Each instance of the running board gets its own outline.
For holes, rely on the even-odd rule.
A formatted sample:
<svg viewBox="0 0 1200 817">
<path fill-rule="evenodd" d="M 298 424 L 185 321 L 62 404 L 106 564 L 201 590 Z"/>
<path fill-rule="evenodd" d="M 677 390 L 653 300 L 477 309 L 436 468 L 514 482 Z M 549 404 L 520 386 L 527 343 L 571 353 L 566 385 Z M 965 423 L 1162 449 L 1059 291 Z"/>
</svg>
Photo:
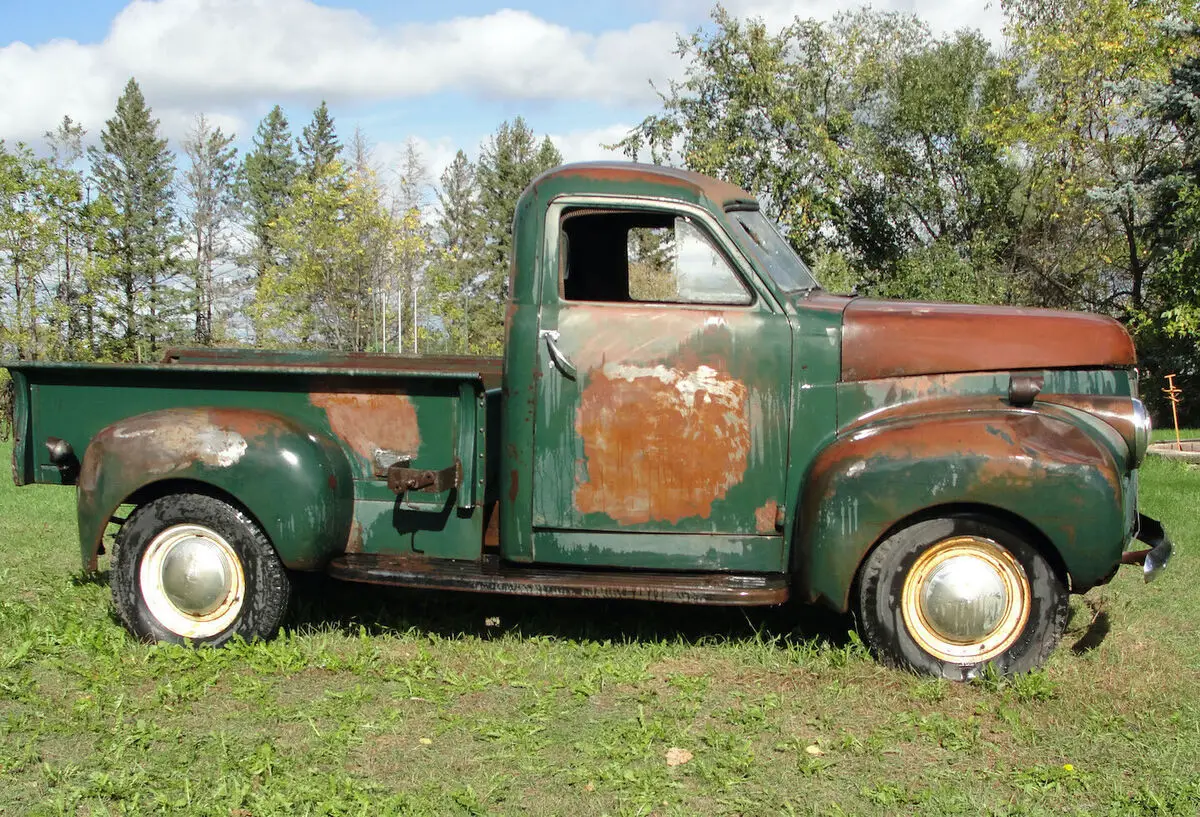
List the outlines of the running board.
<svg viewBox="0 0 1200 817">
<path fill-rule="evenodd" d="M 372 554 L 346 554 L 333 560 L 328 567 L 329 576 L 342 580 L 386 585 L 518 595 L 608 599 L 625 599 L 728 606 L 781 604 L 788 600 L 789 588 L 786 576 L 781 574 L 690 573 L 562 568 L 542 565 L 531 566 L 505 562 L 490 554 L 475 562 L 410 556 L 392 556 Z"/>
</svg>

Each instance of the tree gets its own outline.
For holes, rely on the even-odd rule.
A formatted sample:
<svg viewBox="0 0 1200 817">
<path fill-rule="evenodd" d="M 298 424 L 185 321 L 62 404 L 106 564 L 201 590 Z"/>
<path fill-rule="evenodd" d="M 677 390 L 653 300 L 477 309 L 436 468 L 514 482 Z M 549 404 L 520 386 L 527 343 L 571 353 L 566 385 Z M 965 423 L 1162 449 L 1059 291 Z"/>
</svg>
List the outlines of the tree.
<svg viewBox="0 0 1200 817">
<path fill-rule="evenodd" d="M 1042 302 L 1107 311 L 1129 318 L 1142 310 L 1153 261 L 1149 240 L 1152 230 L 1148 196 L 1150 175 L 1175 149 L 1176 133 L 1158 118 L 1144 115 L 1143 90 L 1147 83 L 1164 83 L 1179 55 L 1179 33 L 1162 22 L 1173 17 L 1188 18 L 1194 8 L 1191 0 L 1060 0 L 1049 5 L 1041 0 L 1005 0 L 1006 32 L 1013 45 L 1008 59 L 1010 72 L 1027 90 L 1006 108 L 1004 139 L 1020 159 L 1023 182 L 1019 207 L 1024 216 L 1020 241 L 1015 250 L 1014 269 L 1041 283 Z"/>
<path fill-rule="evenodd" d="M 562 162 L 562 156 L 547 136 L 538 141 L 524 119 L 518 117 L 511 122 L 506 121 L 483 143 L 476 171 L 481 215 L 485 224 L 482 263 L 483 269 L 479 287 L 479 306 L 472 321 L 471 334 L 478 338 L 478 349 L 499 354 L 503 344 L 503 314 L 508 295 L 508 273 L 512 249 L 512 224 L 518 199 L 526 187 L 540 174 Z"/>
<path fill-rule="evenodd" d="M 418 299 L 424 280 L 431 240 L 425 220 L 429 174 L 414 140 L 406 141 L 404 156 L 398 169 L 399 175 L 397 195 L 392 209 L 394 262 L 398 296 L 403 306 L 402 326 L 408 327 L 414 355 L 418 353 L 421 327 Z M 398 336 L 397 351 L 403 352 L 404 339 Z"/>
<path fill-rule="evenodd" d="M 440 188 L 437 195 L 439 215 L 434 258 L 430 265 L 430 288 L 439 294 L 437 315 L 440 320 L 445 337 L 445 348 L 465 353 L 476 351 L 470 325 L 472 306 L 483 267 L 484 228 L 474 165 L 460 149 L 440 178 Z"/>
<path fill-rule="evenodd" d="M 200 345 L 211 345 L 213 341 L 214 267 L 228 255 L 225 230 L 237 206 L 235 191 L 237 149 L 232 147 L 234 136 L 224 134 L 220 127 L 213 128 L 201 113 L 182 146 L 191 164 L 184 177 L 183 188 L 189 206 L 184 218 L 193 242 L 193 285 L 192 308 L 194 319 L 194 341 Z"/>
<path fill-rule="evenodd" d="M 279 262 L 276 234 L 279 217 L 289 205 L 291 188 L 299 170 L 294 153 L 288 121 L 280 107 L 276 104 L 259 124 L 253 142 L 253 148 L 245 157 L 239 177 L 240 197 L 244 203 L 251 243 L 247 261 L 252 270 L 254 290 L 256 297 L 264 275 Z M 260 334 L 256 325 L 256 337 Z"/>
<path fill-rule="evenodd" d="M 828 276 L 882 294 L 980 301 L 1005 297 L 998 275 L 1011 219 L 1009 201 L 1015 180 L 1003 146 L 991 140 L 992 110 L 1008 89 L 983 38 L 970 32 L 939 40 L 913 15 L 865 10 L 836 16 L 831 22 L 798 19 L 775 34 L 759 20 L 740 20 L 718 7 L 712 16 L 716 27 L 679 40 L 678 54 L 687 62 L 685 78 L 668 86 L 661 113 L 648 117 L 620 143 L 632 159 L 647 153 L 652 161 L 682 160 L 689 168 L 739 184 L 757 195 L 766 213 L 781 224 L 795 249 Z"/>
<path fill-rule="evenodd" d="M 1142 312 L 1133 318 L 1141 366 L 1155 379 L 1169 373 L 1178 374 L 1178 382 L 1187 394 L 1195 394 L 1200 385 L 1200 52 L 1200 27 L 1194 24 L 1181 27 L 1187 43 L 1182 62 L 1173 68 L 1168 80 L 1145 86 L 1146 112 L 1173 131 L 1179 148 L 1167 161 L 1161 161 L 1149 176 L 1150 267 L 1153 271 L 1147 282 Z M 1184 401 L 1181 421 L 1192 425 L 1200 414 L 1196 401 Z M 1143 398 L 1163 409 L 1160 390 L 1143 388 Z"/>
<path fill-rule="evenodd" d="M 373 329 L 370 265 L 361 263 L 372 242 L 370 237 L 387 233 L 390 219 L 380 203 L 380 192 L 369 174 L 348 173 L 336 158 L 313 180 L 302 174 L 293 185 L 290 205 L 280 216 L 278 233 L 280 261 L 269 269 L 254 308 L 256 320 L 264 329 L 263 341 L 274 344 L 301 344 L 360 351 L 368 349 Z"/>
<path fill-rule="evenodd" d="M 50 264 L 55 241 L 53 228 L 46 215 L 50 168 L 47 162 L 36 158 L 28 146 L 19 143 L 10 152 L 0 140 L 0 263 L 6 270 L 5 308 L 0 314 L 3 324 L 1 338 L 6 351 L 19 359 L 34 359 L 42 356 L 39 329 L 43 299 L 39 299 L 38 286 L 40 277 Z"/>
<path fill-rule="evenodd" d="M 105 226 L 108 235 L 109 291 L 102 294 L 108 308 L 104 314 L 115 342 L 110 352 L 121 359 L 142 361 L 156 354 L 160 344 L 170 332 L 176 304 L 166 285 L 175 268 L 173 252 L 178 243 L 172 186 L 175 165 L 166 140 L 158 136 L 159 121 L 153 118 L 136 80 L 131 77 L 118 101 L 114 116 L 107 121 L 100 135 L 100 145 L 89 148 L 92 172 L 102 196 L 112 203 L 112 213 Z"/>
<path fill-rule="evenodd" d="M 341 144 L 337 137 L 333 120 L 326 103 L 323 99 L 318 108 L 314 110 L 312 122 L 303 128 L 301 137 L 298 141 L 298 149 L 303 169 L 310 181 L 315 181 L 320 177 L 325 176 L 328 168 L 338 157 L 341 151 Z"/>
<path fill-rule="evenodd" d="M 56 235 L 58 275 L 55 297 L 50 309 L 50 320 L 57 335 L 55 353 L 67 359 L 83 359 L 94 356 L 94 339 L 89 331 L 94 325 L 93 309 L 94 295 L 90 286 L 93 276 L 89 275 L 95 241 L 93 210 L 86 200 L 82 175 L 74 166 L 84 155 L 83 142 L 84 128 L 65 115 L 57 128 L 44 134 L 50 153 L 50 163 L 56 181 L 47 204 Z"/>
<path fill-rule="evenodd" d="M 895 73 L 902 55 L 911 53 L 929 38 L 926 29 L 914 16 L 866 11 L 839 15 L 831 22 L 798 19 L 773 35 L 761 20 L 740 20 L 718 6 L 713 13 L 714 27 L 679 39 L 677 52 L 687 66 L 684 80 L 673 82 L 662 97 L 663 111 L 647 118 L 620 143 L 635 160 L 646 153 L 657 163 L 679 157 L 688 168 L 733 182 L 759 195 L 765 212 L 785 227 L 793 245 L 810 261 L 823 250 L 847 245 L 857 217 L 871 233 L 881 218 L 871 219 L 869 191 L 859 194 L 864 201 L 852 207 L 860 144 L 870 119 L 860 112 Z"/>
<path fill-rule="evenodd" d="M 1014 295 L 1005 276 L 1004 260 L 1018 223 L 1011 203 L 1020 178 L 1003 145 L 992 138 L 994 111 L 1008 100 L 1011 90 L 985 40 L 976 32 L 961 32 L 952 38 L 929 41 L 900 56 L 895 69 L 884 79 L 880 93 L 861 107 L 871 126 L 861 129 L 859 157 L 853 175 L 843 183 L 848 245 L 861 268 L 859 277 L 873 292 L 894 296 L 980 302 L 1009 301 Z"/>
</svg>

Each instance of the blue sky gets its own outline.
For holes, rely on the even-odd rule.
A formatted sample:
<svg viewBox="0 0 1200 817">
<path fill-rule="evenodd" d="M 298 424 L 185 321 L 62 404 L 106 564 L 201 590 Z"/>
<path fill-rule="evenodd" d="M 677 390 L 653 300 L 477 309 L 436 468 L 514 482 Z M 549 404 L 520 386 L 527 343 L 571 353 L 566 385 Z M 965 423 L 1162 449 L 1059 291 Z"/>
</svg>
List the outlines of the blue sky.
<svg viewBox="0 0 1200 817">
<path fill-rule="evenodd" d="M 480 143 L 503 120 L 521 114 L 537 132 L 551 135 L 569 161 L 607 156 L 600 144 L 613 141 L 658 106 L 649 81 L 663 85 L 683 69 L 672 51 L 675 35 L 704 24 L 712 4 L 706 0 L 607 0 L 502 4 L 483 0 L 447 0 L 443 3 L 370 0 L 107 0 L 0 0 L 0 139 L 35 142 L 67 113 L 96 136 L 129 75 L 136 76 L 169 138 L 177 143 L 201 111 L 246 145 L 258 120 L 275 103 L 283 104 L 297 133 L 321 99 L 328 99 L 344 141 L 361 125 L 382 165 L 396 161 L 407 139 L 413 139 L 435 175 L 459 147 L 474 155 Z M 970 25 L 998 38 L 1000 16 L 993 0 L 876 0 L 875 7 L 916 12 L 938 32 Z M 824 17 L 858 4 L 857 0 L 724 0 L 729 11 L 780 25 L 798 15 Z"/>
</svg>

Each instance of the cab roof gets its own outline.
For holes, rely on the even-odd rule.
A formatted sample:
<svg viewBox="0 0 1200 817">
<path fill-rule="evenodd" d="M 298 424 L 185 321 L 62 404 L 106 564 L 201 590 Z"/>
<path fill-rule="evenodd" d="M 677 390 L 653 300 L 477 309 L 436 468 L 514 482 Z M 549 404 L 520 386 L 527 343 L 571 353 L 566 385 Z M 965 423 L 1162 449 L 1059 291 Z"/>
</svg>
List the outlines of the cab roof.
<svg viewBox="0 0 1200 817">
<path fill-rule="evenodd" d="M 756 199 L 750 193 L 735 185 L 684 169 L 631 162 L 610 162 L 568 163 L 549 170 L 533 181 L 529 190 L 553 196 L 565 192 L 626 192 L 640 194 L 673 196 L 699 202 L 703 198 L 723 209 L 733 206 L 756 206 Z"/>
</svg>

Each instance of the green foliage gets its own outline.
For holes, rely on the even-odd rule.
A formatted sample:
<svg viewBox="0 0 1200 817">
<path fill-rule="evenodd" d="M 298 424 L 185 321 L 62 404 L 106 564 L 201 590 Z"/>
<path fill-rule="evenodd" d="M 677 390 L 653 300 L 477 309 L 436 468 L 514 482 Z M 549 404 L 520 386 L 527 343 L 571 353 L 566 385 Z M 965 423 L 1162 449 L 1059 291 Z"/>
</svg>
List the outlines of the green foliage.
<svg viewBox="0 0 1200 817">
<path fill-rule="evenodd" d="M 294 156 L 289 124 L 280 106 L 276 105 L 260 122 L 253 140 L 253 148 L 246 156 L 239 173 L 239 192 L 247 219 L 247 227 L 253 239 L 246 263 L 250 267 L 256 285 L 269 268 L 279 262 L 274 234 L 280 214 L 289 204 L 292 185 L 298 171 L 298 164 Z"/>
<path fill-rule="evenodd" d="M 289 207 L 280 214 L 276 234 L 281 262 L 269 268 L 260 285 L 254 308 L 256 322 L 267 334 L 260 341 L 286 345 L 315 345 L 359 351 L 367 349 L 373 330 L 371 309 L 372 263 L 365 263 L 367 254 L 374 245 L 371 236 L 390 234 L 392 224 L 380 201 L 380 192 L 371 174 L 347 171 L 337 159 L 325 165 L 316 177 L 298 176 L 291 190 Z"/>
<path fill-rule="evenodd" d="M 1008 293 L 1000 274 L 1000 255 L 1015 220 L 1008 203 L 1019 178 L 989 134 L 992 112 L 1008 90 L 985 41 L 972 32 L 935 40 L 921 22 L 910 15 L 865 11 L 839 15 L 831 22 L 799 19 L 775 35 L 760 22 L 739 20 L 718 7 L 713 16 L 715 27 L 680 41 L 680 54 L 688 63 L 686 80 L 671 85 L 662 113 L 648 118 L 621 143 L 632 158 L 648 151 L 652 159 L 666 160 L 676 148 L 689 167 L 739 183 L 758 195 L 768 213 L 782 223 L 798 252 L 837 275 L 840 289 L 856 288 L 879 294 L 975 301 L 1004 299 Z M 975 270 L 965 281 L 962 270 Z"/>
<path fill-rule="evenodd" d="M 303 172 L 308 176 L 309 181 L 313 182 L 326 174 L 329 167 L 338 157 L 341 151 L 341 144 L 337 137 L 333 119 L 323 99 L 318 107 L 314 111 L 312 121 L 303 128 L 301 136 L 298 140 L 298 151 Z M 286 119 L 282 124 L 286 129 Z"/>
<path fill-rule="evenodd" d="M 12 298 L 6 309 L 0 341 L 19 358 L 37 357 L 40 347 L 38 332 L 42 322 L 40 312 L 44 304 L 38 293 L 38 277 L 51 263 L 54 238 L 53 222 L 46 215 L 55 180 L 48 163 L 35 157 L 27 146 L 19 144 L 10 152 L 0 140 L 0 259 L 9 271 L 7 285 Z"/>
<path fill-rule="evenodd" d="M 99 331 L 102 356 L 129 361 L 155 360 L 161 347 L 177 333 L 181 298 L 167 286 L 176 269 L 174 250 L 180 241 L 175 229 L 173 158 L 136 81 L 131 77 L 117 103 L 116 111 L 100 133 L 100 145 L 88 149 L 92 170 L 100 194 L 113 205 L 103 223 L 108 239 L 101 253 L 104 260 L 96 293 L 98 313 L 103 324 Z"/>
<path fill-rule="evenodd" d="M 562 157 L 547 136 L 539 141 L 522 117 L 502 123 L 491 137 L 484 142 L 475 172 L 479 193 L 479 203 L 484 229 L 481 279 L 476 284 L 479 296 L 470 320 L 472 336 L 477 349 L 489 354 L 500 354 L 503 342 L 503 317 L 508 295 L 508 277 L 512 247 L 512 225 L 517 199 L 531 181 L 543 172 L 562 163 Z"/>
<path fill-rule="evenodd" d="M 476 180 L 476 167 L 460 149 L 441 176 L 438 194 L 439 218 L 433 257 L 430 264 L 428 278 L 431 289 L 437 294 L 436 314 L 441 323 L 446 351 L 469 353 L 480 351 L 478 339 L 472 331 L 471 316 L 485 270 L 484 261 L 485 227 Z"/>
</svg>

